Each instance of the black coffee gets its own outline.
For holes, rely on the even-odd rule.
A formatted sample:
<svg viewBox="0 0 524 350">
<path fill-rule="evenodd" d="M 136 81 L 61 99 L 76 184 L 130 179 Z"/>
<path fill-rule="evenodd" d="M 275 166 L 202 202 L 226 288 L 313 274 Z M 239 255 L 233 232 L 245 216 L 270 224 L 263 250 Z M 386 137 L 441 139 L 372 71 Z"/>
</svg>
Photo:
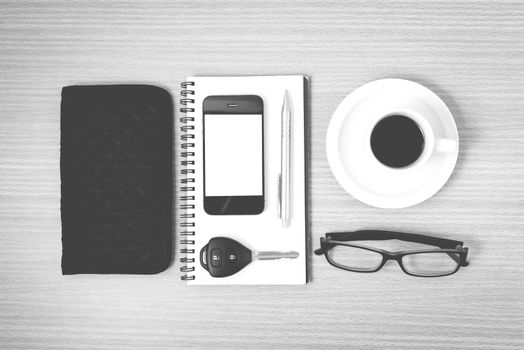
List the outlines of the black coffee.
<svg viewBox="0 0 524 350">
<path fill-rule="evenodd" d="M 392 115 L 380 120 L 375 126 L 372 132 L 370 141 L 373 153 L 378 160 L 385 165 L 396 168 L 400 168 L 408 166 L 415 162 L 420 156 L 424 148 L 424 136 L 418 124 L 410 118 L 402 115 Z"/>
</svg>

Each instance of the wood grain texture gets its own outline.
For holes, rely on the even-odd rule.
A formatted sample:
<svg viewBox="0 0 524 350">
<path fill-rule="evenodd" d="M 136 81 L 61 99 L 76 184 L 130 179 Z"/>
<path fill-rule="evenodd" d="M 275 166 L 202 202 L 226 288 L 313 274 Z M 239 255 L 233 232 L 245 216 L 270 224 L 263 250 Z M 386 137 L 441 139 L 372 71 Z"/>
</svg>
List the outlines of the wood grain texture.
<svg viewBox="0 0 524 350">
<path fill-rule="evenodd" d="M 524 3 L 520 1 L 360 1 L 140 2 L 0 1 L 0 347 L 8 349 L 50 348 L 201 349 L 289 348 L 488 349 L 523 349 L 524 341 Z M 188 75 L 294 74 L 301 73 L 311 75 L 310 190 L 312 246 L 325 231 L 379 228 L 428 233 L 463 240 L 470 248 L 470 267 L 446 279 L 412 279 L 390 263 L 378 274 L 357 274 L 334 269 L 321 257 L 312 257 L 312 283 L 299 287 L 242 286 L 188 287 L 179 280 L 178 262 L 163 274 L 152 276 L 60 276 L 61 247 L 59 157 L 59 112 L 61 87 L 69 84 L 120 83 L 148 83 L 163 86 L 178 96 L 178 84 Z M 330 117 L 344 96 L 363 83 L 383 77 L 402 77 L 418 81 L 436 92 L 448 104 L 457 121 L 461 142 L 458 165 L 448 184 L 430 200 L 407 210 L 382 210 L 363 205 L 343 191 L 330 172 L 325 153 L 325 134 Z"/>
</svg>

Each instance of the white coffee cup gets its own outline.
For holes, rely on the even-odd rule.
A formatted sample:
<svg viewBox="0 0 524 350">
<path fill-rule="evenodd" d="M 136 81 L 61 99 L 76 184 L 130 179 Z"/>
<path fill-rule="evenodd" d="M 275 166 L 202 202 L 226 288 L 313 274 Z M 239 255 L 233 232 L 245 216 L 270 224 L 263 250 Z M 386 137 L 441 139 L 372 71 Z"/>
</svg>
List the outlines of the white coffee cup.
<svg viewBox="0 0 524 350">
<path fill-rule="evenodd" d="M 452 153 L 457 151 L 458 144 L 456 140 L 438 136 L 427 118 L 415 110 L 407 108 L 399 108 L 390 110 L 385 113 L 377 113 L 369 117 L 367 121 L 367 128 L 365 134 L 369 140 L 366 152 L 374 161 L 378 165 L 397 171 L 402 171 L 414 169 L 419 167 L 426 163 L 435 153 Z M 416 124 L 420 130 L 423 141 L 422 146 L 422 150 L 418 157 L 409 164 L 402 166 L 393 166 L 389 165 L 387 160 L 382 155 L 382 159 L 378 159 L 377 154 L 373 151 L 372 138 L 372 133 L 380 122 L 392 116 L 399 116 L 408 118 Z M 402 142 L 403 137 L 408 135 L 402 135 L 403 130 L 392 130 L 391 132 L 396 134 L 391 136 L 398 142 Z M 412 147 L 405 144 L 404 147 Z"/>
</svg>

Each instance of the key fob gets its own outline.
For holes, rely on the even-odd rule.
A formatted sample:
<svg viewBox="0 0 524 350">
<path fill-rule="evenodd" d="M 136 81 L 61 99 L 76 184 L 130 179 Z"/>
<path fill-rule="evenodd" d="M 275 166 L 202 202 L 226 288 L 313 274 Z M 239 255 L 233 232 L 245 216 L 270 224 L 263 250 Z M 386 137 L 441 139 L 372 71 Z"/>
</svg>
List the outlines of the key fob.
<svg viewBox="0 0 524 350">
<path fill-rule="evenodd" d="M 212 277 L 225 277 L 233 275 L 242 269 L 252 261 L 252 251 L 235 240 L 223 237 L 214 237 L 200 250 L 200 262 L 203 268 L 207 270 Z"/>
</svg>

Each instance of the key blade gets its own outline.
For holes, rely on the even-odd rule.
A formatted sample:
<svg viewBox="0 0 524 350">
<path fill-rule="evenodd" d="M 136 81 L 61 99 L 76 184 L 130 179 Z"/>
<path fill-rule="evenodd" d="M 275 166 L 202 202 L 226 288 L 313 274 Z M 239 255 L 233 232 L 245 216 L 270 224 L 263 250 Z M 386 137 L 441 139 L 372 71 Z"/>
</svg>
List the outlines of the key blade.
<svg viewBox="0 0 524 350">
<path fill-rule="evenodd" d="M 290 259 L 298 258 L 299 257 L 299 253 L 295 251 L 284 252 L 272 251 L 266 251 L 262 252 L 257 252 L 253 254 L 253 258 L 259 260 L 271 260 L 287 258 Z"/>
</svg>

